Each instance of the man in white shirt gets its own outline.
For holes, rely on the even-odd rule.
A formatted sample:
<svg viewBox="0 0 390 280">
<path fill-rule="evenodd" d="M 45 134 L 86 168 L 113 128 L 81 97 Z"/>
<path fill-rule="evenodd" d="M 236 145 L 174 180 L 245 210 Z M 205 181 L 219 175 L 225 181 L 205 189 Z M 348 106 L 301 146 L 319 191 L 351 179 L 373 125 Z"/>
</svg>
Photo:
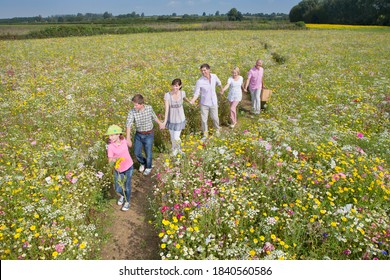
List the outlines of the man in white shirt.
<svg viewBox="0 0 390 280">
<path fill-rule="evenodd" d="M 222 84 L 219 78 L 214 74 L 210 73 L 210 66 L 207 64 L 201 64 L 200 69 L 202 76 L 197 80 L 193 98 L 191 99 L 190 103 L 194 104 L 200 94 L 200 103 L 201 113 L 202 131 L 204 136 L 204 140 L 208 135 L 208 126 L 207 122 L 209 113 L 216 131 L 216 135 L 219 136 L 220 131 L 218 112 L 218 103 L 217 96 L 215 88 L 218 86 L 222 89 Z"/>
</svg>

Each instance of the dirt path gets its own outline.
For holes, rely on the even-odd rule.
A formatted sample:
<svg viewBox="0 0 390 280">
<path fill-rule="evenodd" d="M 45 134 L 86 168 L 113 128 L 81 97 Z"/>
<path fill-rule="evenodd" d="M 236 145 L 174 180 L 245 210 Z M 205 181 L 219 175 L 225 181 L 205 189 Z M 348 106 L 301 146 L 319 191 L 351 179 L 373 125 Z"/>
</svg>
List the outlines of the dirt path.
<svg viewBox="0 0 390 280">
<path fill-rule="evenodd" d="M 148 260 L 159 259 L 158 249 L 159 243 L 159 238 L 152 225 L 148 222 L 150 219 L 148 209 L 149 203 L 148 198 L 151 194 L 153 187 L 156 183 L 153 170 L 151 175 L 147 176 L 142 175 L 138 170 L 134 170 L 132 181 L 131 206 L 129 211 L 125 212 L 120 210 L 121 206 L 117 206 L 117 200 L 113 198 L 110 203 L 110 207 L 114 208 L 111 217 L 106 217 L 111 219 L 110 227 L 107 230 L 111 236 L 109 241 L 105 244 L 101 251 L 101 260 Z"/>
</svg>

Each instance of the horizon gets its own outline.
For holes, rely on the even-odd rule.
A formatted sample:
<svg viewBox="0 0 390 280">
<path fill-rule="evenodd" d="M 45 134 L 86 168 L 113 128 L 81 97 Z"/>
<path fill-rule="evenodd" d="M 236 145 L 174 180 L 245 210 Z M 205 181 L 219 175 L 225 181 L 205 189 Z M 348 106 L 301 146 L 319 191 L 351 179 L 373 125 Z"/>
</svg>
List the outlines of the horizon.
<svg viewBox="0 0 390 280">
<path fill-rule="evenodd" d="M 80 14 L 95 14 L 99 15 L 107 12 L 114 16 L 130 14 L 135 13 L 146 17 L 159 16 L 171 16 L 175 14 L 179 16 L 186 15 L 195 15 L 202 16 L 204 13 L 207 16 L 214 15 L 218 12 L 221 14 L 227 14 L 233 7 L 243 14 L 288 14 L 292 7 L 298 4 L 301 0 L 242 0 L 238 2 L 227 0 L 199 0 L 195 1 L 191 0 L 123 0 L 70 0 L 66 1 L 60 0 L 37 0 L 33 1 L 25 0 L 0 0 L 0 19 L 26 18 L 39 17 L 45 18 L 59 16 L 68 16 Z"/>
<path fill-rule="evenodd" d="M 109 11 L 105 11 L 105 12 L 101 12 L 93 13 L 89 12 L 83 13 L 61 14 L 55 14 L 47 16 L 42 16 L 42 18 L 58 17 L 69 16 L 76 16 L 80 14 L 84 16 L 89 14 L 94 15 L 104 15 L 106 12 L 112 15 L 114 17 L 121 16 L 129 14 L 132 14 L 133 12 L 129 13 L 119 14 L 114 15 Z M 190 16 L 197 16 L 201 17 L 204 15 L 200 14 L 181 14 L 173 13 L 171 14 L 163 14 L 147 15 L 143 15 L 143 17 L 158 17 L 165 16 L 170 17 L 174 16 L 179 17 L 187 15 Z M 260 14 L 268 15 L 277 14 L 284 15 L 288 15 L 288 13 L 277 12 L 267 13 L 260 12 L 258 13 L 243 12 L 239 11 L 240 12 L 245 16 L 247 14 L 255 15 Z M 31 18 L 38 17 L 41 15 L 37 15 L 33 16 L 26 16 L 7 18 L 0 18 L 1 19 L 10 19 L 27 18 Z M 227 14 L 230 10 L 225 13 L 221 13 L 219 14 L 220 16 L 227 15 Z M 207 14 L 204 16 L 215 16 L 215 14 Z M 135 13 L 140 16 L 145 13 Z"/>
</svg>

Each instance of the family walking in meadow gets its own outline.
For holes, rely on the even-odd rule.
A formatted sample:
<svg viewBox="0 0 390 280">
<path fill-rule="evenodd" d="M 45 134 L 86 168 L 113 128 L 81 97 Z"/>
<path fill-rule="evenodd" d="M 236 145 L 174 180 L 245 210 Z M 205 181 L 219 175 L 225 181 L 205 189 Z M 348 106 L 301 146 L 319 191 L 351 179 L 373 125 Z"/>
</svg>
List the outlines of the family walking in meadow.
<svg viewBox="0 0 390 280">
<path fill-rule="evenodd" d="M 389 148 L 390 68 L 388 64 L 389 27 L 370 26 L 308 25 L 280 21 L 269 24 L 254 15 L 242 22 L 218 21 L 223 30 L 202 18 L 180 20 L 178 15 L 171 20 L 184 23 L 185 30 L 168 23 L 169 32 L 154 33 L 147 29 L 138 30 L 136 34 L 54 37 L 52 25 L 42 32 L 43 40 L 0 39 L 2 68 L 0 75 L 0 88 L 2 127 L 0 134 L 0 255 L 2 260 L 247 260 L 263 266 L 270 260 L 390 260 L 390 165 Z M 133 32 L 130 25 L 143 18 L 129 18 L 124 30 L 111 25 L 106 29 Z M 233 275 L 232 270 L 217 267 L 208 273 Z M 156 19 L 155 27 L 163 26 L 162 21 L 156 17 L 145 21 L 148 26 Z M 274 89 L 274 95 L 268 100 L 268 87 Z M 246 275 L 256 271 L 249 265 Z"/>
<path fill-rule="evenodd" d="M 168 129 L 170 136 L 172 155 L 183 154 L 181 147 L 181 133 L 187 122 L 184 110 L 184 101 L 194 105 L 196 100 L 200 97 L 201 128 L 203 135 L 202 141 L 206 140 L 209 135 L 208 122 L 209 114 L 213 123 L 215 134 L 218 138 L 221 130 L 218 113 L 218 99 L 215 87 L 219 86 L 221 97 L 228 88 L 227 98 L 230 104 L 230 127 L 234 128 L 237 123 L 237 107 L 242 98 L 242 91 L 247 92 L 248 86 L 251 94 L 252 108 L 254 114 L 260 114 L 260 98 L 263 85 L 263 75 L 262 60 L 258 59 L 255 66 L 248 71 L 248 77 L 245 84 L 238 67 L 234 67 L 224 87 L 216 74 L 212 73 L 209 64 L 203 64 L 199 67 L 202 76 L 196 81 L 194 93 L 191 100 L 187 99 L 186 92 L 182 90 L 182 80 L 178 77 L 171 82 L 171 90 L 164 95 L 164 121 L 159 120 L 152 106 L 145 104 L 144 96 L 137 94 L 131 99 L 133 107 L 128 113 L 126 124 L 126 136 L 124 136 L 121 127 L 117 125 L 111 125 L 105 134 L 110 138 L 107 153 L 109 162 L 114 164 L 114 177 L 115 189 L 119 196 L 117 204 L 122 206 L 121 210 L 126 211 L 130 209 L 131 181 L 134 168 L 132 159 L 128 149 L 133 147 L 135 156 L 139 165 L 138 171 L 147 176 L 151 174 L 153 166 L 152 162 L 153 158 L 154 130 L 154 121 L 158 124 L 160 129 Z M 134 145 L 130 135 L 134 129 Z"/>
</svg>

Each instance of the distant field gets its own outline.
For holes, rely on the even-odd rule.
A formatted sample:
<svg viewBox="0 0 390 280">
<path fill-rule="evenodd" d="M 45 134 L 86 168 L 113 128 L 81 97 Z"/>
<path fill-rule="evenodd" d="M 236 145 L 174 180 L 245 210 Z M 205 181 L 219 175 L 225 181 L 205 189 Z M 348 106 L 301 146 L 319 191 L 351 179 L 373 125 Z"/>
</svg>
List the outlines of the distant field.
<svg viewBox="0 0 390 280">
<path fill-rule="evenodd" d="M 351 25 L 331 24 L 306 24 L 306 28 L 307 27 L 311 29 L 336 29 L 343 30 L 341 29 L 360 30 L 373 30 L 390 31 L 390 27 L 386 26 L 381 26 L 355 25 Z"/>
<path fill-rule="evenodd" d="M 305 26 L 285 21 L 248 20 L 240 22 L 226 21 L 180 22 L 163 22 L 155 21 L 135 22 L 131 24 L 93 24 L 89 23 L 85 24 L 49 24 L 44 23 L 40 24 L 8 25 L 0 25 L 0 39 L 14 39 L 37 38 L 65 37 L 74 36 L 85 36 L 107 34 L 118 34 L 141 33 L 155 32 L 176 31 L 214 30 L 264 30 L 303 29 Z"/>
<path fill-rule="evenodd" d="M 47 25 L 0 25 L 0 36 L 5 35 L 26 35 L 31 32 L 34 31 L 38 31 L 48 27 Z"/>
<path fill-rule="evenodd" d="M 289 30 L 300 29 L 304 29 L 304 25 L 280 21 L 268 21 L 251 20 L 240 22 L 225 21 L 197 22 L 160 22 L 156 21 L 150 22 L 151 21 L 128 24 L 45 24 L 30 24 L 0 25 L 0 39 L 46 38 L 55 37 L 82 36 L 86 36 L 104 34 L 118 34 L 141 33 L 173 31 L 219 30 L 262 30 L 266 29 L 273 30 L 281 30 L 285 29 Z M 306 28 L 315 29 L 345 29 L 365 31 L 390 31 L 390 28 L 385 26 L 367 26 L 349 25 L 327 24 L 306 24 Z"/>
</svg>

